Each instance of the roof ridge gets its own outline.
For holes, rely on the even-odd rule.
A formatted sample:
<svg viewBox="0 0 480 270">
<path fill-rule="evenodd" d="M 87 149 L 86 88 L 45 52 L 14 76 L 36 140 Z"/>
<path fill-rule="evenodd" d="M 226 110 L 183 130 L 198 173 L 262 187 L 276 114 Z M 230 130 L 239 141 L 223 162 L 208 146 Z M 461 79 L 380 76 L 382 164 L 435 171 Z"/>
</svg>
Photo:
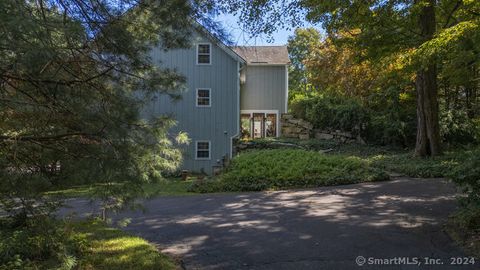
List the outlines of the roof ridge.
<svg viewBox="0 0 480 270">
<path fill-rule="evenodd" d="M 247 61 L 247 64 L 256 64 L 261 63 L 265 64 L 282 65 L 289 65 L 290 61 L 288 54 L 288 46 L 280 46 L 235 46 L 231 47 L 234 51 L 238 53 L 241 57 Z"/>
</svg>

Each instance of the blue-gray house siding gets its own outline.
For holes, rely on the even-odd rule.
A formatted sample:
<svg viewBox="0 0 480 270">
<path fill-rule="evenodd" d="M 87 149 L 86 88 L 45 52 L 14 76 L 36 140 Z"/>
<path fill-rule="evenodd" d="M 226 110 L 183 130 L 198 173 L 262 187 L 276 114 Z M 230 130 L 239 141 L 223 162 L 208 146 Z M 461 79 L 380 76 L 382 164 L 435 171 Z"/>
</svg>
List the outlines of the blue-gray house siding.
<svg viewBox="0 0 480 270">
<path fill-rule="evenodd" d="M 241 110 L 276 110 L 281 114 L 287 112 L 287 105 L 288 93 L 286 90 L 288 83 L 288 71 L 286 65 L 248 65 L 244 70 L 246 79 L 241 88 Z"/>
<path fill-rule="evenodd" d="M 239 94 L 240 89 L 239 72 L 241 63 L 218 44 L 202 33 L 194 31 L 193 47 L 188 49 L 178 49 L 166 51 L 160 48 L 156 48 L 151 51 L 151 55 L 153 62 L 161 67 L 175 69 L 180 74 L 185 75 L 187 91 L 182 94 L 182 99 L 173 102 L 169 97 L 162 95 L 151 101 L 145 112 L 149 116 L 157 116 L 169 113 L 178 123 L 172 132 L 186 132 L 191 140 L 190 144 L 184 147 L 184 158 L 183 169 L 194 171 L 204 171 L 211 174 L 213 166 L 221 166 L 223 158 L 232 156 L 232 138 L 238 136 L 239 132 L 240 101 Z M 211 43 L 211 65 L 197 65 L 197 47 L 198 43 Z M 211 107 L 196 107 L 196 90 L 199 88 L 211 89 Z M 196 141 L 210 141 L 210 160 L 196 159 Z"/>
</svg>

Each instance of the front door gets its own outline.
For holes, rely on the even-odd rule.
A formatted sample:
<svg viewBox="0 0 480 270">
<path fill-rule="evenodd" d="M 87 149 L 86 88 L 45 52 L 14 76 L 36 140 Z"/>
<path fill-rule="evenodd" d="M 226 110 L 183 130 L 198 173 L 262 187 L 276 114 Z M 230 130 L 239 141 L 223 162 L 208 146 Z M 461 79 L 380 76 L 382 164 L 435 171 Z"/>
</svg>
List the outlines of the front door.
<svg viewBox="0 0 480 270">
<path fill-rule="evenodd" d="M 265 137 L 276 137 L 277 133 L 277 115 L 275 114 L 266 114 L 264 128 L 265 126 Z"/>
</svg>

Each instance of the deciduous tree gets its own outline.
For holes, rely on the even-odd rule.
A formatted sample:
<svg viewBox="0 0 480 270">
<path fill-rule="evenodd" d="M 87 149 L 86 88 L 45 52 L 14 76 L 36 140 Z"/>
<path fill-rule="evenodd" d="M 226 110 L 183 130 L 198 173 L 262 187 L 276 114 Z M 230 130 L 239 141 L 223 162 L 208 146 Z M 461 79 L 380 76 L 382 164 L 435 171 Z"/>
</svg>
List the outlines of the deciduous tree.
<svg viewBox="0 0 480 270">
<path fill-rule="evenodd" d="M 340 33 L 354 29 L 359 30 L 355 38 L 358 47 L 366 51 L 365 57 L 373 61 L 390 58 L 401 55 L 410 60 L 405 68 L 415 72 L 414 80 L 417 96 L 417 133 L 416 154 L 420 156 L 437 155 L 442 154 L 439 122 L 438 81 L 439 58 L 432 56 L 446 50 L 454 44 L 458 44 L 458 40 L 469 39 L 468 35 L 474 32 L 478 32 L 478 25 L 479 5 L 478 1 L 464 0 L 444 0 L 440 1 L 430 0 L 348 1 L 320 0 L 312 0 L 248 1 L 248 5 L 241 5 L 239 0 L 223 0 L 218 2 L 219 7 L 224 10 L 241 12 L 243 21 L 247 27 L 251 28 L 254 34 L 259 32 L 270 33 L 276 27 L 286 25 L 297 25 L 305 15 L 310 22 L 322 24 L 329 36 L 334 37 Z"/>
</svg>

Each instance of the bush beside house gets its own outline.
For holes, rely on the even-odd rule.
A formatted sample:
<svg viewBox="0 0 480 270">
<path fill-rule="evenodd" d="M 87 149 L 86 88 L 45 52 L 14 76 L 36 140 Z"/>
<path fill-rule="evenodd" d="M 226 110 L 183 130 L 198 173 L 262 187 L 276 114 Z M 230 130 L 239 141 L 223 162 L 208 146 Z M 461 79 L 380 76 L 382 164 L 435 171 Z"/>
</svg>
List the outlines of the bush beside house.
<svg viewBox="0 0 480 270">
<path fill-rule="evenodd" d="M 232 160 L 231 164 L 226 171 L 217 180 L 205 181 L 195 184 L 191 190 L 202 192 L 223 191 L 257 191 L 273 189 L 298 188 L 348 184 L 370 181 L 378 181 L 390 179 L 384 170 L 373 168 L 368 161 L 357 157 L 351 157 L 340 155 L 326 155 L 318 152 L 295 149 L 274 149 L 272 150 L 261 150 L 249 151 L 242 153 Z"/>
</svg>

